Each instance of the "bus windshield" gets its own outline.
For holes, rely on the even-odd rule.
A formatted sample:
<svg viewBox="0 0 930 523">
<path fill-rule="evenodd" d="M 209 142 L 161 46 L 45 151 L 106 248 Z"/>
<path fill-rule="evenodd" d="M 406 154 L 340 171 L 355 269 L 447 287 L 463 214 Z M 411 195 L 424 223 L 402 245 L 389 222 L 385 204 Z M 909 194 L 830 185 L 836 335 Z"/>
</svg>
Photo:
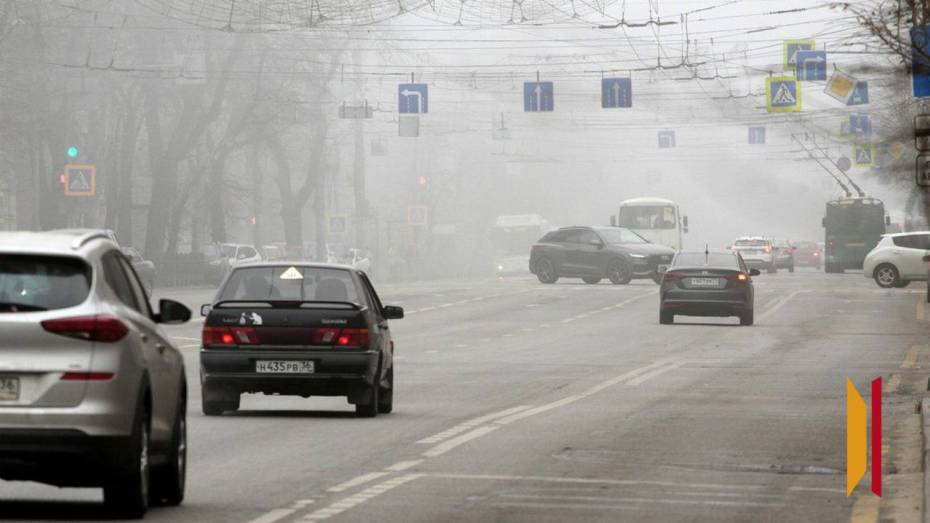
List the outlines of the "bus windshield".
<svg viewBox="0 0 930 523">
<path fill-rule="evenodd" d="M 619 215 L 619 226 L 634 229 L 675 229 L 677 225 L 676 215 L 674 206 L 668 205 L 631 205 L 621 207 Z"/>
<path fill-rule="evenodd" d="M 828 231 L 841 234 L 872 234 L 877 233 L 881 234 L 885 232 L 884 217 L 884 208 L 881 202 L 870 203 L 845 200 L 827 203 L 825 224 Z"/>
</svg>

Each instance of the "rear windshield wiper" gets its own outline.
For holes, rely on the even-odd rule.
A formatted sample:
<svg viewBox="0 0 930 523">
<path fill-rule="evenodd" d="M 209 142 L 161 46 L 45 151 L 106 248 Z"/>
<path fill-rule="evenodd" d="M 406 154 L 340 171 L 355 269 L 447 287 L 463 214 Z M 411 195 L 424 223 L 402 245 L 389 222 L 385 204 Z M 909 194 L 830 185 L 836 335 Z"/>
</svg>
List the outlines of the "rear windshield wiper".
<svg viewBox="0 0 930 523">
<path fill-rule="evenodd" d="M 45 307 L 35 305 L 22 303 L 10 302 L 0 302 L 0 310 L 12 312 L 27 312 L 44 311 L 49 310 Z"/>
</svg>

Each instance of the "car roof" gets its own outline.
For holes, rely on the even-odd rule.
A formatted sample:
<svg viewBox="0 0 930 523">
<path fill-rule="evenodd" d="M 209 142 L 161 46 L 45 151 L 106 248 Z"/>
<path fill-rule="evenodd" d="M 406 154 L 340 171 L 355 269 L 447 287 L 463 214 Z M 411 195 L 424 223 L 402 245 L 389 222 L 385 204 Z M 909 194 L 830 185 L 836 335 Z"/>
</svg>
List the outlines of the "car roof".
<svg viewBox="0 0 930 523">
<path fill-rule="evenodd" d="M 336 269 L 340 270 L 353 271 L 358 270 L 348 265 L 331 263 L 302 261 L 296 260 L 267 261 L 243 263 L 235 266 L 233 270 L 248 268 L 257 268 L 270 267 L 268 268 L 282 267 L 286 268 L 293 267 L 331 269 Z"/>
<path fill-rule="evenodd" d="M 98 241 L 104 241 L 115 247 L 119 247 L 103 230 L 87 229 L 62 229 L 49 231 L 8 231 L 0 232 L 0 251 L 15 252 L 49 253 L 73 254 Z"/>
<path fill-rule="evenodd" d="M 674 205 L 674 201 L 666 199 L 654 197 L 640 197 L 623 201 L 620 205 L 634 205 L 661 204 L 667 204 Z"/>
</svg>

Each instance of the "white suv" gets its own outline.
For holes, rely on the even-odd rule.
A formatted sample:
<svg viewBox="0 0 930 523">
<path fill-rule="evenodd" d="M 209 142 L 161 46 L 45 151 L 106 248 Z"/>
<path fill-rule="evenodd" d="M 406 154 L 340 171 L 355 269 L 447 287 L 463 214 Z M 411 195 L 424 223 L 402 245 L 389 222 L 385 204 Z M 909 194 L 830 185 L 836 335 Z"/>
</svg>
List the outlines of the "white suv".
<svg viewBox="0 0 930 523">
<path fill-rule="evenodd" d="M 928 264 L 922 259 L 930 250 L 930 231 L 917 231 L 884 235 L 876 246 L 865 258 L 863 265 L 863 274 L 868 278 L 873 278 L 878 285 L 884 288 L 905 287 L 912 281 L 922 281 L 928 279 Z"/>
<path fill-rule="evenodd" d="M 773 273 L 777 272 L 777 268 L 775 254 L 775 249 L 772 240 L 760 236 L 748 237 L 739 237 L 731 247 L 734 252 L 738 252 L 743 259 L 747 266 L 752 268 L 765 269 L 769 273 Z"/>
<path fill-rule="evenodd" d="M 151 503 L 178 505 L 184 497 L 186 465 L 186 386 L 183 357 L 159 324 L 182 323 L 190 319 L 190 311 L 179 303 L 163 299 L 154 313 L 139 278 L 118 246 L 102 231 L 76 231 L 0 233 L 0 479 L 36 481 L 63 487 L 103 487 L 105 505 L 121 517 L 142 517 Z"/>
</svg>

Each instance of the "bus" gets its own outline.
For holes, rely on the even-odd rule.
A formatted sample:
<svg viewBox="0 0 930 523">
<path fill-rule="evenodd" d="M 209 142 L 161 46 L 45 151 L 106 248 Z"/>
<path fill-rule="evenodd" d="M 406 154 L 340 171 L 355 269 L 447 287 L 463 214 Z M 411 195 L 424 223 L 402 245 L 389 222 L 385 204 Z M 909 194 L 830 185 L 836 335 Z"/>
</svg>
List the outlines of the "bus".
<svg viewBox="0 0 930 523">
<path fill-rule="evenodd" d="M 540 215 L 532 214 L 524 215 L 502 215 L 497 217 L 490 231 L 493 250 L 493 262 L 495 271 L 498 276 L 517 274 L 525 274 L 529 269 L 529 255 L 532 245 L 551 229 L 549 222 Z"/>
<path fill-rule="evenodd" d="M 886 216 L 883 201 L 869 197 L 844 197 L 826 203 L 825 215 L 821 223 L 825 229 L 824 267 L 826 273 L 839 273 L 849 269 L 861 269 L 866 256 L 877 244 L 891 222 L 890 217 Z"/>
<path fill-rule="evenodd" d="M 653 243 L 667 246 L 677 250 L 682 250 L 682 234 L 688 232 L 688 216 L 681 216 L 678 205 L 673 201 L 659 198 L 643 197 L 628 200 L 621 202 L 616 220 L 611 220 L 621 227 L 627 228 Z"/>
</svg>

